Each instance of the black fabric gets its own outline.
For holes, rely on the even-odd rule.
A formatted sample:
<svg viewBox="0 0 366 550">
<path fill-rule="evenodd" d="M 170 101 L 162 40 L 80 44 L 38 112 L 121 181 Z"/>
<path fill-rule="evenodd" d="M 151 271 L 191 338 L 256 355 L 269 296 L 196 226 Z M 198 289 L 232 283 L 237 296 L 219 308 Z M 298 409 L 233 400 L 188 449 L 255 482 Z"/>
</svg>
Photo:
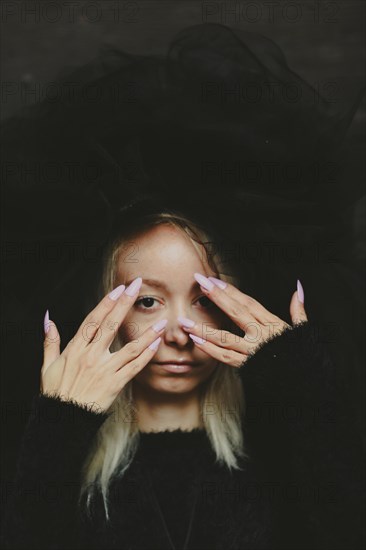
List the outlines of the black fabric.
<svg viewBox="0 0 366 550">
<path fill-rule="evenodd" d="M 124 476 L 114 478 L 111 488 L 111 525 L 105 523 L 101 497 L 94 502 L 92 523 L 77 512 L 75 500 L 82 458 L 107 415 L 88 410 L 73 403 L 42 395 L 34 395 L 34 408 L 40 413 L 31 415 L 23 439 L 14 487 L 8 504 L 2 543 L 5 549 L 80 549 L 161 550 L 171 548 L 158 517 L 151 506 L 150 497 L 142 472 L 148 472 L 153 480 L 156 493 L 176 548 L 181 548 L 199 471 L 201 478 L 189 550 L 256 550 L 310 549 L 341 550 L 362 548 L 363 498 L 363 475 L 362 452 L 357 430 L 350 420 L 350 414 L 344 403 L 343 389 L 338 382 L 331 355 L 321 340 L 314 324 L 309 322 L 289 329 L 264 344 L 237 372 L 246 394 L 246 413 L 243 427 L 246 447 L 251 460 L 240 460 L 242 471 L 231 471 L 217 463 L 206 432 L 202 429 L 141 433 L 139 447 L 132 463 Z M 57 489 L 57 494 L 38 496 L 42 487 Z M 50 414 L 57 410 L 57 420 Z"/>
</svg>

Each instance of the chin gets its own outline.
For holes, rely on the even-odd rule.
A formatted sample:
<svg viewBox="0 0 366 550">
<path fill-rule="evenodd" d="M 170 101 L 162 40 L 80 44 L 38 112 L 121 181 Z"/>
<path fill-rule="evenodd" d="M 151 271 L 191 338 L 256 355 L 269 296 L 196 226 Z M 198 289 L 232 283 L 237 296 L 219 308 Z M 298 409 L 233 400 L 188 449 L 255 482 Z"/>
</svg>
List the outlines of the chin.
<svg viewBox="0 0 366 550">
<path fill-rule="evenodd" d="M 140 373 L 134 377 L 135 382 L 144 386 L 152 391 L 164 393 L 188 393 L 197 390 L 210 376 L 215 369 L 214 367 L 208 367 L 199 373 L 199 376 L 191 372 L 187 373 L 167 373 L 157 374 L 146 366 Z"/>
<path fill-rule="evenodd" d="M 159 384 L 155 384 L 154 386 L 150 387 L 153 392 L 164 394 L 180 394 L 178 395 L 188 394 L 197 390 L 200 385 L 198 384 L 186 384 L 174 381 L 174 382 Z"/>
</svg>

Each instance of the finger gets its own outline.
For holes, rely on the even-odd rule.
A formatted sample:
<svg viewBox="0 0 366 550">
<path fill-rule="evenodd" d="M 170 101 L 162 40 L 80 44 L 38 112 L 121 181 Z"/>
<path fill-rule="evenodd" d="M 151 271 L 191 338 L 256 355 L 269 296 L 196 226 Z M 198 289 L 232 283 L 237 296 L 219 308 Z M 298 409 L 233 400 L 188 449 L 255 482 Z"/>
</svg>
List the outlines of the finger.
<svg viewBox="0 0 366 550">
<path fill-rule="evenodd" d="M 139 372 L 149 363 L 155 354 L 161 342 L 162 337 L 158 337 L 148 346 L 144 350 L 139 356 L 125 365 L 119 368 L 116 373 L 116 384 L 123 387 Z"/>
<path fill-rule="evenodd" d="M 252 347 L 258 344 L 258 337 L 252 337 L 248 335 L 244 337 L 234 334 L 226 330 L 222 330 L 212 327 L 207 323 L 195 324 L 191 327 L 184 326 L 178 317 L 178 321 L 181 323 L 181 327 L 185 332 L 190 333 L 198 337 L 206 340 L 216 345 L 216 346 L 242 353 L 250 353 Z"/>
<path fill-rule="evenodd" d="M 116 303 L 125 289 L 125 285 L 119 285 L 110 293 L 105 296 L 99 303 L 86 317 L 80 326 L 73 339 L 69 342 L 68 347 L 76 342 L 80 348 L 85 348 L 93 339 L 106 315 L 115 307 Z"/>
<path fill-rule="evenodd" d="M 297 283 L 297 291 L 294 292 L 290 303 L 290 313 L 293 325 L 297 325 L 308 320 L 305 310 L 304 305 L 304 293 L 303 288 L 299 280 Z"/>
<path fill-rule="evenodd" d="M 189 335 L 199 349 L 201 349 L 206 353 L 217 360 L 230 366 L 238 368 L 243 362 L 248 355 L 231 350 L 220 347 L 207 340 L 198 337 L 190 333 Z"/>
<path fill-rule="evenodd" d="M 133 281 L 125 291 L 121 294 L 112 310 L 108 312 L 108 313 L 102 321 L 99 328 L 90 344 L 96 347 L 96 349 L 108 349 L 115 338 L 119 328 L 122 324 L 128 312 L 136 300 L 137 299 L 142 282 L 142 278 L 138 277 Z"/>
<path fill-rule="evenodd" d="M 226 281 L 222 281 L 213 277 L 208 277 L 209 280 L 218 288 L 227 294 L 231 298 L 247 308 L 250 314 L 258 320 L 258 321 L 263 323 L 272 321 L 275 316 L 270 312 L 261 304 L 257 300 L 241 291 Z M 225 287 L 222 285 L 226 285 Z"/>
<path fill-rule="evenodd" d="M 118 351 L 111 354 L 111 358 L 108 362 L 108 367 L 116 371 L 125 365 L 139 357 L 149 345 L 153 344 L 159 335 L 163 334 L 167 323 L 167 319 L 162 319 L 155 323 L 144 332 L 139 338 L 127 343 Z"/>
<path fill-rule="evenodd" d="M 45 332 L 43 345 L 44 349 L 44 353 L 43 364 L 42 369 L 45 371 L 60 355 L 60 336 L 56 326 L 54 322 L 49 319 L 49 312 L 47 309 L 44 319 L 44 332 Z"/>
<path fill-rule="evenodd" d="M 210 299 L 237 325 L 245 331 L 248 325 L 256 321 L 255 317 L 250 313 L 248 307 L 243 303 L 232 297 L 224 290 L 215 285 L 206 277 L 199 273 L 195 273 L 194 276 L 197 282 L 200 284 L 201 288 Z"/>
</svg>

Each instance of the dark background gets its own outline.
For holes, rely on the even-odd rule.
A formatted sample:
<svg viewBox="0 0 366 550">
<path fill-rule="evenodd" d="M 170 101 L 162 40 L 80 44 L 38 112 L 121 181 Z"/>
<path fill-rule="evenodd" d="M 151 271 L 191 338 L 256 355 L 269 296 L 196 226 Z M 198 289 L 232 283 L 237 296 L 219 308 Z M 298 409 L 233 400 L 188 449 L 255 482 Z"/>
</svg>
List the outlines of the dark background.
<svg viewBox="0 0 366 550">
<path fill-rule="evenodd" d="M 60 11 L 45 8 L 46 2 L 2 2 L 1 95 L 1 115 L 3 121 L 27 105 L 39 103 L 41 87 L 71 70 L 89 62 L 105 47 L 115 47 L 134 54 L 163 54 L 174 35 L 184 27 L 210 22 L 261 34 L 272 39 L 283 49 L 290 67 L 325 95 L 336 88 L 335 100 L 341 106 L 350 104 L 365 81 L 365 1 L 340 0 L 333 2 L 302 1 L 294 2 L 302 12 L 292 10 L 289 2 L 278 1 L 271 15 L 267 2 L 160 2 L 154 1 L 120 2 L 106 0 L 102 2 L 76 2 L 70 10 L 59 0 Z M 97 280 L 99 256 L 95 246 L 97 235 L 88 234 L 81 243 L 72 234 L 74 208 L 65 209 L 63 235 L 57 225 L 52 225 L 53 213 L 58 207 L 57 197 L 45 186 L 41 193 L 45 212 L 36 207 L 40 197 L 35 196 L 33 206 L 21 183 L 16 193 L 9 193 L 2 158 L 2 309 L 1 336 L 2 392 L 1 401 L 2 423 L 2 483 L 5 490 L 12 477 L 21 434 L 30 410 L 30 399 L 39 389 L 39 373 L 42 362 L 43 317 L 47 308 L 61 331 L 64 347 L 93 304 L 93 294 Z M 286 315 L 289 297 L 296 288 L 296 277 L 300 278 L 305 290 L 305 304 L 309 317 L 324 323 L 327 342 L 337 364 L 338 371 L 347 388 L 355 419 L 363 433 L 363 415 L 364 355 L 363 342 L 365 289 L 363 280 L 365 252 L 364 243 L 364 164 L 361 153 L 365 127 L 365 101 L 359 105 L 347 134 L 348 144 L 356 152 L 349 176 L 359 178 L 360 191 L 346 210 L 348 234 L 348 256 L 341 255 L 334 243 L 318 243 L 321 248 L 320 256 L 315 253 L 302 263 L 281 258 L 282 268 L 288 267 L 287 280 L 262 280 L 263 295 L 257 297 L 268 309 Z M 103 221 L 104 209 L 100 203 L 100 216 Z M 78 194 L 79 208 L 84 199 Z M 42 241 L 35 238 L 43 232 Z"/>
</svg>

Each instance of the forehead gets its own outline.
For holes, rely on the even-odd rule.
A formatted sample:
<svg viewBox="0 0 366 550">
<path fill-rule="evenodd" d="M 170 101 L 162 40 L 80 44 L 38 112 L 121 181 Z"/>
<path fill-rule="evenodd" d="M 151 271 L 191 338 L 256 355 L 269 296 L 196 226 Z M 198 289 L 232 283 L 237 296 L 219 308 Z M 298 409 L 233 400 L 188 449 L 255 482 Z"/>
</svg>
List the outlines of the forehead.
<svg viewBox="0 0 366 550">
<path fill-rule="evenodd" d="M 117 265 L 117 271 L 120 277 L 127 277 L 131 274 L 144 274 L 148 273 L 157 276 L 163 277 L 165 273 L 175 271 L 189 271 L 212 272 L 207 260 L 207 254 L 203 245 L 197 243 L 193 243 L 189 236 L 182 230 L 176 227 L 165 224 L 162 224 L 149 229 L 123 243 L 120 250 Z"/>
</svg>

